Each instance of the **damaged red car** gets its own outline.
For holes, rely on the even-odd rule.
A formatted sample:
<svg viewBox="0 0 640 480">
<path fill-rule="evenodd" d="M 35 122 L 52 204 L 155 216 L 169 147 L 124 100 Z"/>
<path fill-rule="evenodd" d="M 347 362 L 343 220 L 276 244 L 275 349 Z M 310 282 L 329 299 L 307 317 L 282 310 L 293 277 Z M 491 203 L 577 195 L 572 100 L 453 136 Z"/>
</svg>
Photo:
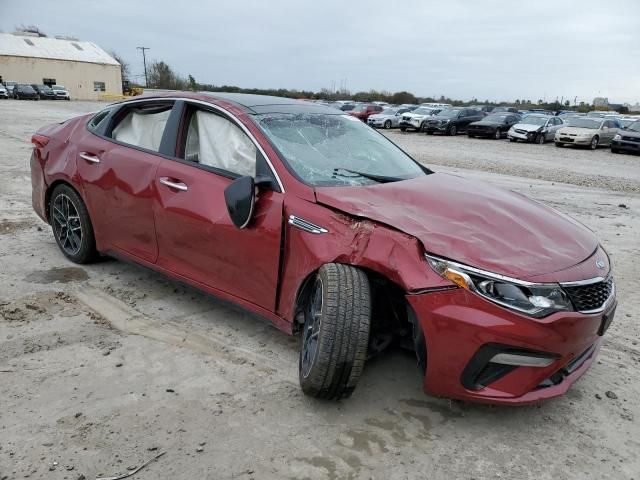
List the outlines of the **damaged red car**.
<svg viewBox="0 0 640 480">
<path fill-rule="evenodd" d="M 300 333 L 299 381 L 305 394 L 336 400 L 352 394 L 368 357 L 394 341 L 414 348 L 425 391 L 435 395 L 474 401 L 511 404 L 528 403 L 560 395 L 591 366 L 616 309 L 616 297 L 609 259 L 591 231 L 567 216 L 516 193 L 424 167 L 382 135 L 355 118 L 328 107 L 282 98 L 235 94 L 173 93 L 159 96 L 141 97 L 106 107 L 101 111 L 42 128 L 34 135 L 31 162 L 34 210 L 50 225 L 61 252 L 73 262 L 87 263 L 104 254 L 130 259 L 264 316 L 287 333 Z"/>
</svg>

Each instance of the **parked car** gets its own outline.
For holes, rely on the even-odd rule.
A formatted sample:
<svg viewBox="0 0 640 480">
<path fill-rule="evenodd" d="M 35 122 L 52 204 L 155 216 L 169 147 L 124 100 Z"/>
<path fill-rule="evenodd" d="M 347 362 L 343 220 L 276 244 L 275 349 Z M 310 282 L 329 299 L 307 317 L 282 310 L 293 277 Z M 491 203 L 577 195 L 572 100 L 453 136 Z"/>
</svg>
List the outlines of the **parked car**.
<svg viewBox="0 0 640 480">
<path fill-rule="evenodd" d="M 8 91 L 4 85 L 0 83 L 0 98 L 3 99 L 8 99 L 9 97 Z"/>
<path fill-rule="evenodd" d="M 519 114 L 519 110 L 518 109 L 514 107 L 502 106 L 496 106 L 498 107 L 494 107 L 491 111 L 491 113 L 499 113 L 503 112 Z"/>
<path fill-rule="evenodd" d="M 594 151 L 598 146 L 609 145 L 618 132 L 619 126 L 617 120 L 592 117 L 575 117 L 567 120 L 567 125 L 559 129 L 556 133 L 554 139 L 555 145 L 559 147 L 566 145 L 587 146 Z"/>
<path fill-rule="evenodd" d="M 356 105 L 353 109 L 347 112 L 348 114 L 357 118 L 367 123 L 367 119 L 372 115 L 380 112 L 384 109 L 381 106 L 372 104 L 359 104 L 361 105 Z"/>
<path fill-rule="evenodd" d="M 469 108 L 474 108 L 486 114 L 488 114 L 492 112 L 494 108 L 493 106 L 485 105 L 473 105 Z"/>
<path fill-rule="evenodd" d="M 547 141 L 552 141 L 557 131 L 564 126 L 564 122 L 560 117 L 544 115 L 532 114 L 525 117 L 508 131 L 507 136 L 511 142 L 516 142 L 519 140 L 531 143 L 543 144 Z"/>
<path fill-rule="evenodd" d="M 13 98 L 19 100 L 27 99 L 30 100 L 39 100 L 39 96 L 37 92 L 29 85 L 25 84 L 16 84 L 13 89 Z"/>
<path fill-rule="evenodd" d="M 300 333 L 299 380 L 304 393 L 330 400 L 351 395 L 364 367 L 370 345 L 380 345 L 380 338 L 406 338 L 415 348 L 426 391 L 439 396 L 503 404 L 529 403 L 561 395 L 592 365 L 616 309 L 616 296 L 609 258 L 592 231 L 567 216 L 522 195 L 459 176 L 435 172 L 418 163 L 381 134 L 333 109 L 289 99 L 238 94 L 175 92 L 120 102 L 101 111 L 43 127 L 32 138 L 31 173 L 33 209 L 49 224 L 61 253 L 74 263 L 88 263 L 101 254 L 117 255 L 173 277 L 263 316 L 287 333 Z"/>
<path fill-rule="evenodd" d="M 70 96 L 67 90 L 64 86 L 58 85 L 54 85 L 51 87 L 55 94 L 57 99 L 59 99 L 70 100 Z"/>
<path fill-rule="evenodd" d="M 458 132 L 464 132 L 469 124 L 484 118 L 484 113 L 473 108 L 453 107 L 442 111 L 428 119 L 424 128 L 427 134 L 440 133 L 448 135 L 457 135 Z"/>
<path fill-rule="evenodd" d="M 640 153 L 640 120 L 636 120 L 636 121 L 619 130 L 611 142 L 611 152 L 614 153 L 626 152 L 635 153 Z"/>
<path fill-rule="evenodd" d="M 56 99 L 56 95 L 51 87 L 43 84 L 31 84 L 32 88 L 38 93 L 40 99 Z"/>
<path fill-rule="evenodd" d="M 414 110 L 408 111 L 402 115 L 399 124 L 401 132 L 409 129 L 417 131 L 424 131 L 425 123 L 428 119 L 442 110 L 443 109 L 432 107 L 423 107 L 421 106 Z"/>
<path fill-rule="evenodd" d="M 367 123 L 372 127 L 390 129 L 399 127 L 401 116 L 406 112 L 411 111 L 407 108 L 386 108 L 380 113 L 371 115 L 368 119 Z"/>
<path fill-rule="evenodd" d="M 469 137 L 485 137 L 499 139 L 505 137 L 509 129 L 519 121 L 521 117 L 518 114 L 506 113 L 491 114 L 478 121 L 470 123 L 466 130 Z"/>
<path fill-rule="evenodd" d="M 5 81 L 4 84 L 5 87 L 9 96 L 9 97 L 13 98 L 13 90 L 17 82 L 13 81 Z"/>
</svg>

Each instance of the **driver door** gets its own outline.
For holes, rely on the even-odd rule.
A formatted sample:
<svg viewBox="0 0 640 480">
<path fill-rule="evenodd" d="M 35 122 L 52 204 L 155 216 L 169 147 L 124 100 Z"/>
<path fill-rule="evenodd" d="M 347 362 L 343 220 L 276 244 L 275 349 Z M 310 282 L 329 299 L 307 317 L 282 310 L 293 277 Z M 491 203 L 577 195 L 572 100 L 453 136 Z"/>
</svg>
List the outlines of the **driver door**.
<svg viewBox="0 0 640 480">
<path fill-rule="evenodd" d="M 183 115 L 183 130 L 178 135 L 179 140 L 175 159 L 164 158 L 160 163 L 155 176 L 156 198 L 154 213 L 159 253 L 157 265 L 192 281 L 248 301 L 274 312 L 278 282 L 282 225 L 283 194 L 276 188 L 259 189 L 252 219 L 246 228 L 238 229 L 230 219 L 223 192 L 238 176 L 255 175 L 257 159 L 264 161 L 259 150 L 239 125 L 219 111 L 199 107 L 186 103 Z"/>
</svg>

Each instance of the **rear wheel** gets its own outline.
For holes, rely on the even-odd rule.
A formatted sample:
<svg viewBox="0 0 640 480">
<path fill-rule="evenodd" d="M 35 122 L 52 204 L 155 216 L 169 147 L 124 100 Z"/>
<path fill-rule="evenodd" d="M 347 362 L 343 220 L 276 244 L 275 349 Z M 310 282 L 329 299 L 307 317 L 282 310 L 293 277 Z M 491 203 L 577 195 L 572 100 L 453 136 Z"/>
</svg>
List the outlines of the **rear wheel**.
<svg viewBox="0 0 640 480">
<path fill-rule="evenodd" d="M 72 261 L 80 264 L 89 263 L 97 258 L 94 233 L 88 212 L 84 203 L 76 191 L 67 185 L 58 185 L 52 193 L 49 208 L 50 223 L 58 246 L 64 255 Z"/>
<path fill-rule="evenodd" d="M 596 150 L 598 146 L 599 142 L 599 138 L 598 136 L 594 136 L 591 141 L 590 146 L 589 146 L 591 150 Z"/>
<path fill-rule="evenodd" d="M 337 264 L 327 264 L 320 268 L 304 307 L 305 321 L 299 363 L 299 381 L 304 394 L 319 398 L 336 400 L 350 396 L 355 388 L 364 366 L 369 338 L 371 307 L 371 297 L 368 279 L 362 270 L 347 265 Z"/>
</svg>

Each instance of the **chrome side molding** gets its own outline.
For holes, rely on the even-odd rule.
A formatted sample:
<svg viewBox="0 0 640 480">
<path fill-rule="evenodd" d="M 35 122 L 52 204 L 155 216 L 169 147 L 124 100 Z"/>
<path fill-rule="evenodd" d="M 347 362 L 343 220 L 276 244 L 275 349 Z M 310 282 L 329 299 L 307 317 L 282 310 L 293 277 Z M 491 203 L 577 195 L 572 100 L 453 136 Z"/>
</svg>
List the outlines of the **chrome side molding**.
<svg viewBox="0 0 640 480">
<path fill-rule="evenodd" d="M 293 216 L 295 215 L 290 215 L 289 218 L 288 223 L 293 226 L 310 233 L 317 234 L 321 234 L 328 233 L 328 230 L 325 228 L 312 223 L 299 217 Z"/>
</svg>

